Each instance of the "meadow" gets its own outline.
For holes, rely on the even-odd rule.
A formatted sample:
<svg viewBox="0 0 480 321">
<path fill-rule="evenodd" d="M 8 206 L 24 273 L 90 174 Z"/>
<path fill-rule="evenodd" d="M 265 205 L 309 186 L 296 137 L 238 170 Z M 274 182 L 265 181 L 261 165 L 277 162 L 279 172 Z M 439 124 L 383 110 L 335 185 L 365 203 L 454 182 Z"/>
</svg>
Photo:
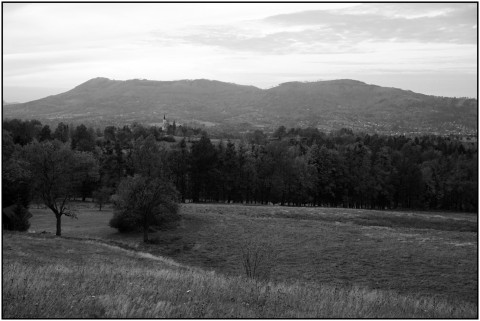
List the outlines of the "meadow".
<svg viewBox="0 0 480 321">
<path fill-rule="evenodd" d="M 477 243 L 477 215 L 458 213 L 396 212 L 330 208 L 302 208 L 271 206 L 251 206 L 224 204 L 183 204 L 181 208 L 182 220 L 177 228 L 158 231 L 150 235 L 155 244 L 144 244 L 139 233 L 121 234 L 107 225 L 113 213 L 109 208 L 99 211 L 90 203 L 77 203 L 78 220 L 63 218 L 62 238 L 54 238 L 55 218 L 48 210 L 33 207 L 30 233 L 3 233 L 4 316 L 19 317 L 41 316 L 46 317 L 261 317 L 359 317 L 442 318 L 477 317 L 478 284 Z M 268 268 L 258 281 L 246 278 L 241 256 L 251 244 L 270 251 Z M 67 310 L 62 303 L 54 304 L 55 299 L 78 303 Z M 30 306 L 23 312 L 16 305 Z M 39 295 L 47 289 L 51 295 Z"/>
</svg>

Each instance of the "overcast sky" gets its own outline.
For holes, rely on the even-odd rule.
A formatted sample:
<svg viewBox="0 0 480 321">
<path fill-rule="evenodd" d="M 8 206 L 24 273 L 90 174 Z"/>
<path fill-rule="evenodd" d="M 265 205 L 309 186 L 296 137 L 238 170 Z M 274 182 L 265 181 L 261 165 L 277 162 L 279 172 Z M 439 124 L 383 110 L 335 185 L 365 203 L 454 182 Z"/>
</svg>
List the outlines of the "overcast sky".
<svg viewBox="0 0 480 321">
<path fill-rule="evenodd" d="M 83 3 L 31 3 L 25 4 L 3 3 L 3 80 L 4 100 L 22 102 L 40 98 L 68 90 L 94 77 L 104 77 L 120 80 L 132 79 L 169 80 L 204 78 L 268 88 L 289 81 L 311 81 L 348 78 L 388 87 L 396 87 L 432 95 L 477 97 L 477 4 L 454 3 L 389 3 L 385 4 L 319 3 L 222 4 L 188 3 L 167 4 Z"/>
</svg>

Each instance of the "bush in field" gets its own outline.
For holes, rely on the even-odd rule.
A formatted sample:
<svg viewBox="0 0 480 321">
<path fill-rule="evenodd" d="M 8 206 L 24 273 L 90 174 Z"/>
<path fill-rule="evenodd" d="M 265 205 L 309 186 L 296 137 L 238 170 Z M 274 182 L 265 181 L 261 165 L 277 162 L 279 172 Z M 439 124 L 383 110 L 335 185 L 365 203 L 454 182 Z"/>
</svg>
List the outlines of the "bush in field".
<svg viewBox="0 0 480 321">
<path fill-rule="evenodd" d="M 128 177 L 121 181 L 116 192 L 112 197 L 112 201 L 114 205 L 114 215 L 110 222 L 110 226 L 116 228 L 121 232 L 126 232 L 139 230 L 143 230 L 144 234 L 144 242 L 148 242 L 148 232 L 151 226 L 155 226 L 159 227 L 169 222 L 179 220 L 178 207 L 178 194 L 175 188 L 170 182 L 157 178 L 145 177 L 137 175 L 133 177 Z"/>
<path fill-rule="evenodd" d="M 123 210 L 115 210 L 112 218 L 109 223 L 110 227 L 116 228 L 122 233 L 135 231 L 140 229 L 137 225 L 137 219 L 134 215 L 130 215 L 129 211 Z"/>
<path fill-rule="evenodd" d="M 8 207 L 19 202 L 25 207 L 27 208 L 32 198 L 32 188 L 30 182 L 32 178 L 32 173 L 27 168 L 27 164 L 19 155 L 20 146 L 14 144 L 11 134 L 3 130 L 2 133 L 2 207 Z"/>
<path fill-rule="evenodd" d="M 260 279 L 264 280 L 268 280 L 269 277 L 275 266 L 277 256 L 277 252 L 274 244 L 253 240 L 247 240 L 243 245 L 241 250 L 242 254 L 241 258 L 244 271 L 247 277 L 258 280 Z"/>
<path fill-rule="evenodd" d="M 2 210 L 2 219 L 4 228 L 8 230 L 25 231 L 29 229 L 30 225 L 29 219 L 33 216 L 22 204 L 18 203 Z"/>
</svg>

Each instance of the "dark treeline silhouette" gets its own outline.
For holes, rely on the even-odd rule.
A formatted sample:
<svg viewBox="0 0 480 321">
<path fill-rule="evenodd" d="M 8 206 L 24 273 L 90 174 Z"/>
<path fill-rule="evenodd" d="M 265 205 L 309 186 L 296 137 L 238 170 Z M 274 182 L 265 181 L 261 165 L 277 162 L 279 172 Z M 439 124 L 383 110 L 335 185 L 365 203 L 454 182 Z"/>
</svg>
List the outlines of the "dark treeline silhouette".
<svg viewBox="0 0 480 321">
<path fill-rule="evenodd" d="M 212 142 L 205 131 L 180 126 L 167 133 L 156 127 L 148 127 L 136 124 L 119 128 L 112 126 L 101 129 L 88 128 L 84 125 L 70 126 L 60 123 L 54 130 L 36 120 L 22 121 L 14 119 L 3 122 L 3 135 L 4 165 L 15 155 L 14 150 L 35 141 L 58 140 L 69 145 L 73 150 L 90 154 L 98 161 L 98 176 L 87 177 L 78 186 L 76 195 L 83 199 L 109 191 L 114 192 L 122 178 L 140 173 L 169 179 L 175 186 L 184 202 L 228 202 L 254 204 L 274 204 L 298 206 L 322 206 L 379 209 L 406 209 L 476 211 L 478 202 L 477 161 L 477 144 L 463 142 L 459 137 L 445 137 L 429 135 L 415 137 L 362 134 L 345 129 L 326 134 L 314 128 L 290 129 L 281 126 L 270 136 L 259 130 L 247 134 L 241 139 Z M 4 188 L 4 196 L 11 205 L 26 189 L 25 179 L 21 177 L 11 188 Z M 3 176 L 15 183 L 15 176 L 24 174 L 12 165 L 3 170 Z M 175 139 L 168 133 L 183 137 Z"/>
</svg>

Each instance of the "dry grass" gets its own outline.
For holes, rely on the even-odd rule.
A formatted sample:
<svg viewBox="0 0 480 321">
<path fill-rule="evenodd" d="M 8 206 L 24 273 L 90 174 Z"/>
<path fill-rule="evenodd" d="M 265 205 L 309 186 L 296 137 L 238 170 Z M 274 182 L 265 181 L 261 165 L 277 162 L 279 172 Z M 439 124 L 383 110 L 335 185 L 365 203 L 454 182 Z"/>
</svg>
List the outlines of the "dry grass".
<svg viewBox="0 0 480 321">
<path fill-rule="evenodd" d="M 3 297 L 2 314 L 4 318 L 378 318 L 477 318 L 476 305 L 467 303 L 454 306 L 442 299 L 426 298 L 399 295 L 391 291 L 370 290 L 359 287 L 336 287 L 328 286 L 310 287 L 297 283 L 291 284 L 258 282 L 240 277 L 227 277 L 210 272 L 173 265 L 166 261 L 142 257 L 135 252 L 90 242 L 39 235 L 34 236 L 16 233 L 3 233 Z"/>
</svg>

